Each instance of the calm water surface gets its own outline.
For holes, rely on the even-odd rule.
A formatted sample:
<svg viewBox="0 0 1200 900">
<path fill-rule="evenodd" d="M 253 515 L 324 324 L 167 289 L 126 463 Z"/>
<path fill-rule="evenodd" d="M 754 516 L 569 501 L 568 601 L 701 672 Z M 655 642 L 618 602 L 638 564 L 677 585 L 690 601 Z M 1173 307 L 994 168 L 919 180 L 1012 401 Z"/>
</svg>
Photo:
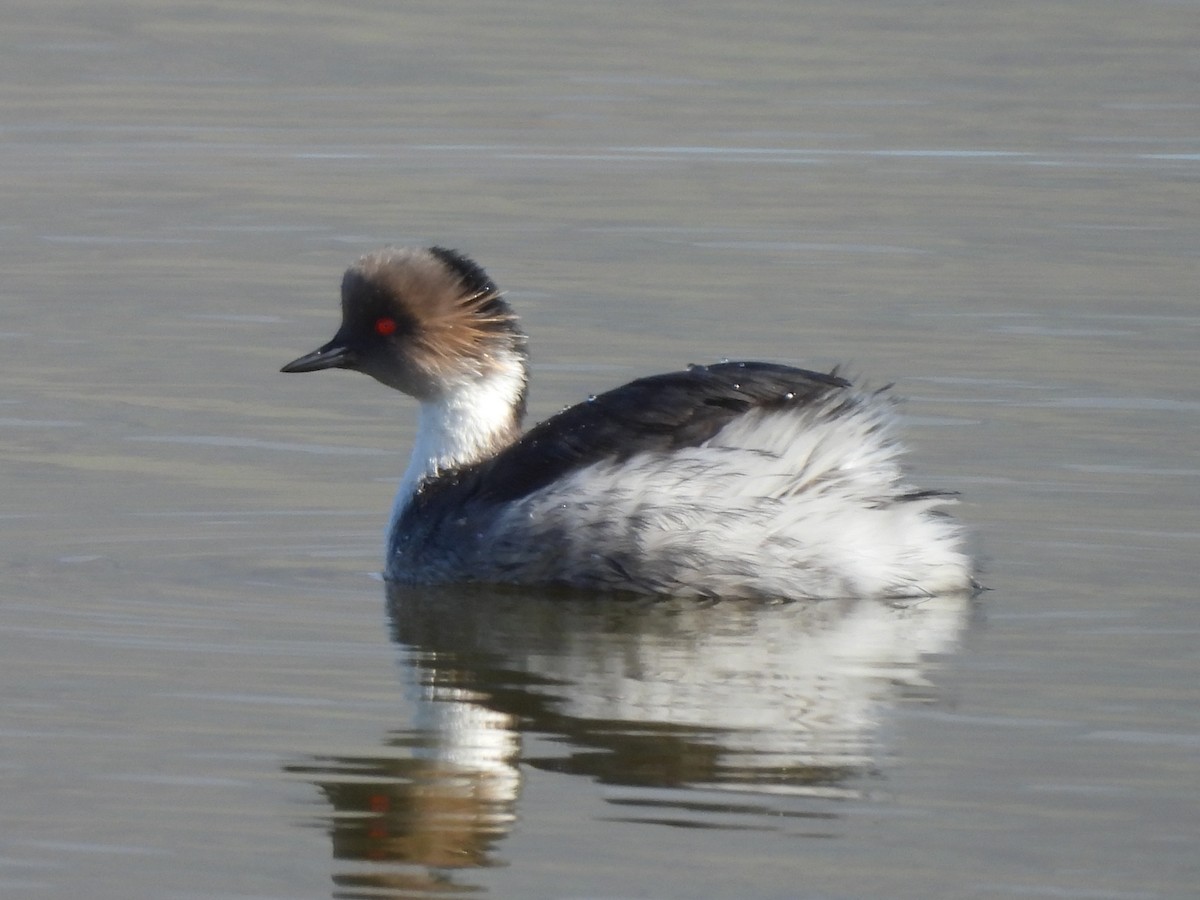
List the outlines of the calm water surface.
<svg viewBox="0 0 1200 900">
<path fill-rule="evenodd" d="M 1200 263 L 1200 12 L 1194 3 L 720 4 L 503 2 L 460 12 L 451 4 L 37 2 L 9 4 L 0 43 L 0 258 L 3 264 L 0 555 L 0 894 L 7 898 L 405 898 L 466 895 L 505 898 L 1190 898 L 1200 880 L 1200 622 L 1194 566 L 1200 546 Z M 284 378 L 277 367 L 333 333 L 340 270 L 360 252 L 386 242 L 444 243 L 472 253 L 508 291 L 533 337 L 535 416 L 652 370 L 745 355 L 852 371 L 902 392 L 919 482 L 959 490 L 991 592 L 905 605 L 631 602 L 485 589 L 387 593 L 379 579 L 381 530 L 412 434 L 413 404 L 358 375 Z"/>
</svg>

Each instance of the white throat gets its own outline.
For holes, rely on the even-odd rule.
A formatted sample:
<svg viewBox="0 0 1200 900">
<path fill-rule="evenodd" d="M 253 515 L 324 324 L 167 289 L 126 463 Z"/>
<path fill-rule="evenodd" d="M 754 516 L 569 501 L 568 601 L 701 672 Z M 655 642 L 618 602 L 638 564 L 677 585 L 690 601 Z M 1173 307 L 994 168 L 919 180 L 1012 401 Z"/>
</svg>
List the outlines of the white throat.
<svg viewBox="0 0 1200 900">
<path fill-rule="evenodd" d="M 459 386 L 435 400 L 423 401 L 419 407 L 418 427 L 411 458 L 397 490 L 386 535 L 390 535 L 405 507 L 424 481 L 448 470 L 488 459 L 516 439 L 520 431 L 518 408 L 525 385 L 524 365 L 519 363 L 500 368 L 485 378 Z"/>
</svg>

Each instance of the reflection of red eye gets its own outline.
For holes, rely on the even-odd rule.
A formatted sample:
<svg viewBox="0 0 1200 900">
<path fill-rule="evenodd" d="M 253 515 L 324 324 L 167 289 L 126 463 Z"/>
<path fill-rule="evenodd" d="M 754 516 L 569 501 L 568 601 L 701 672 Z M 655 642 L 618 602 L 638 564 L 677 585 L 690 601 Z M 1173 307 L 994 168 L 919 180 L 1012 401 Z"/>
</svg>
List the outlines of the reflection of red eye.
<svg viewBox="0 0 1200 900">
<path fill-rule="evenodd" d="M 377 334 L 381 336 L 389 336 L 395 332 L 397 325 L 395 320 L 389 317 L 381 317 L 375 323 L 374 328 Z"/>
</svg>

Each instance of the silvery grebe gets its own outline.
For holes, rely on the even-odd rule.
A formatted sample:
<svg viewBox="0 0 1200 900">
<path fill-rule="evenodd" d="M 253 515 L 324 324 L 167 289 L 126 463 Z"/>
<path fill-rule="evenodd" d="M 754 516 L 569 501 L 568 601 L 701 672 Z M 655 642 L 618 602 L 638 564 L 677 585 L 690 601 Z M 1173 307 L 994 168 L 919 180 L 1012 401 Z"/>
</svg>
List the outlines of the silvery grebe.
<svg viewBox="0 0 1200 900">
<path fill-rule="evenodd" d="M 958 526 L 938 509 L 952 499 L 946 492 L 917 489 L 903 481 L 891 402 L 882 392 L 857 390 L 841 376 L 761 362 L 726 362 L 642 378 L 564 410 L 522 435 L 528 373 L 527 339 L 493 281 L 477 264 L 454 250 L 385 248 L 365 255 L 347 270 L 342 283 L 342 325 L 331 342 L 283 367 L 283 373 L 339 368 L 359 370 L 421 402 L 413 456 L 400 484 L 389 523 L 385 577 L 412 585 L 454 582 L 545 584 L 656 594 L 780 598 L 870 597 L 895 598 L 968 590 L 974 585 Z"/>
</svg>

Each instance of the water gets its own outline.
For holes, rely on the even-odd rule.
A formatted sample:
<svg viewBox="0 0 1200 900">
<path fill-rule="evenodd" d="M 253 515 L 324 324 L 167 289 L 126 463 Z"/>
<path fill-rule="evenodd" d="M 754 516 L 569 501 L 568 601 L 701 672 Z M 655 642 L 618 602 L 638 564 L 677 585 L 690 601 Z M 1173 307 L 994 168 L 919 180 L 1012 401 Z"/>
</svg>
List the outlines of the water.
<svg viewBox="0 0 1200 900">
<path fill-rule="evenodd" d="M 460 12 L 443 4 L 210 7 L 178 3 L 10 4 L 0 42 L 4 304 L 0 437 L 6 499 L 0 513 L 0 893 L 7 898 L 489 897 L 1054 898 L 1153 900 L 1196 896 L 1200 742 L 1196 604 L 1200 154 L 1194 4 L 808 4 L 588 6 L 531 1 Z M 507 290 L 533 337 L 535 417 L 643 373 L 731 356 L 848 368 L 902 392 L 919 483 L 960 490 L 991 592 L 906 606 L 629 603 L 483 590 L 387 594 L 377 578 L 381 531 L 412 432 L 412 405 L 354 374 L 285 378 L 277 367 L 332 334 L 341 268 L 376 244 L 437 241 L 472 253 Z"/>
</svg>

